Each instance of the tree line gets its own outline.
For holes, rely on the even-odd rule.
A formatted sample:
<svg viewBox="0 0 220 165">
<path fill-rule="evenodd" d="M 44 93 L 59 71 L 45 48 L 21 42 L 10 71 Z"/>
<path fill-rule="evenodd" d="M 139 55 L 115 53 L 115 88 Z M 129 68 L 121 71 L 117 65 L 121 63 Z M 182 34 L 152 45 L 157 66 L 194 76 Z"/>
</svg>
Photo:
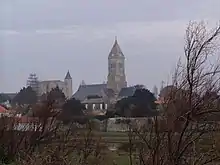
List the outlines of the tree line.
<svg viewBox="0 0 220 165">
<path fill-rule="evenodd" d="M 57 114 L 53 111 L 54 106 L 60 106 L 60 101 L 54 101 L 54 99 L 46 99 L 49 100 L 35 109 L 41 110 L 38 115 L 39 122 L 38 129 L 34 131 L 14 131 L 14 121 L 10 118 L 1 118 L 0 122 L 0 156 L 2 163 L 24 165 L 28 164 L 33 165 L 88 165 L 115 164 L 119 165 L 123 164 L 136 165 L 205 165 L 218 164 L 220 161 L 220 147 L 219 138 L 220 124 L 213 117 L 220 114 L 220 103 L 219 99 L 220 83 L 220 63 L 209 59 L 214 57 L 218 57 L 218 46 L 220 39 L 220 25 L 210 31 L 203 22 L 190 22 L 186 30 L 184 50 L 185 59 L 179 61 L 173 77 L 172 86 L 165 92 L 161 106 L 163 113 L 158 115 L 156 109 L 155 99 L 152 94 L 146 89 L 138 89 L 133 96 L 118 101 L 115 106 L 116 112 L 107 114 L 111 116 L 117 115 L 127 117 L 133 116 L 140 117 L 144 114 L 150 118 L 141 127 L 139 122 L 131 122 L 131 120 L 125 120 L 129 129 L 125 132 L 127 139 L 123 138 L 120 142 L 121 148 L 125 148 L 123 152 L 119 153 L 114 157 L 111 157 L 114 151 L 109 151 L 108 145 L 108 138 L 104 139 L 101 133 L 96 131 L 92 122 L 88 121 L 81 127 L 74 121 L 70 120 L 67 124 L 63 122 L 59 122 L 55 117 Z M 71 99 L 63 104 L 68 110 L 69 117 L 77 109 L 84 109 L 78 100 Z M 124 153 L 130 161 L 126 163 L 114 162 L 113 160 Z M 52 96 L 61 96 L 59 93 Z M 118 139 L 119 135 L 113 134 Z M 75 109 L 71 107 L 74 103 Z M 107 161 L 110 156 L 110 163 Z"/>
</svg>

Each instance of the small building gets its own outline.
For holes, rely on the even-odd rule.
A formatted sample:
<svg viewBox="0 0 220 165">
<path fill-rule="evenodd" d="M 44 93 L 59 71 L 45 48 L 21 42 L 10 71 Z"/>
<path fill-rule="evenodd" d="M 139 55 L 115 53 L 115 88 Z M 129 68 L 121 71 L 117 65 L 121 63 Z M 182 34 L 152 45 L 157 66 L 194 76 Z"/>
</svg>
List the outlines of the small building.
<svg viewBox="0 0 220 165">
<path fill-rule="evenodd" d="M 135 86 L 131 86 L 131 87 L 122 88 L 118 95 L 117 100 L 121 100 L 120 99 L 128 97 L 133 96 L 137 88 Z"/>
<path fill-rule="evenodd" d="M 39 96 L 43 95 L 45 93 L 49 92 L 54 88 L 59 87 L 68 99 L 71 98 L 73 92 L 72 91 L 72 77 L 70 76 L 70 72 L 68 71 L 64 79 L 64 81 L 58 80 L 51 80 L 39 81 L 39 87 L 37 92 Z"/>
<path fill-rule="evenodd" d="M 108 105 L 107 106 L 107 101 L 104 100 L 102 96 L 98 96 L 96 95 L 94 96 L 88 96 L 84 101 L 83 99 L 82 104 L 84 104 L 86 109 L 91 110 L 89 109 L 94 110 L 106 110 Z"/>
</svg>

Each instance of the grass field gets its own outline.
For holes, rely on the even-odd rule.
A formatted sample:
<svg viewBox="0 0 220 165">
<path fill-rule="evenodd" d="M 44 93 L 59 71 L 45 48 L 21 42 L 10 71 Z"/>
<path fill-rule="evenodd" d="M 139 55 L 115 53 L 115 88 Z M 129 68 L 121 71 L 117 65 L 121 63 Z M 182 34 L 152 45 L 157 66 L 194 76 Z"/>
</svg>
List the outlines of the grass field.
<svg viewBox="0 0 220 165">
<path fill-rule="evenodd" d="M 97 131 L 93 133 L 96 135 L 94 136 L 101 137 L 104 143 L 105 143 L 110 146 L 112 145 L 110 144 L 120 145 L 124 143 L 128 143 L 128 134 L 125 132 L 101 132 Z M 118 165 L 128 165 L 129 163 L 129 154 L 127 152 L 119 150 L 118 151 L 114 151 L 106 150 L 104 156 L 105 161 L 105 165 L 113 165 L 113 162 L 117 164 Z"/>
<path fill-rule="evenodd" d="M 101 137 L 103 144 L 108 146 L 108 149 L 105 150 L 103 154 L 105 165 L 114 165 L 111 163 L 115 162 L 118 165 L 128 165 L 129 163 L 129 153 L 124 150 L 124 146 L 125 146 L 126 149 L 126 145 L 127 147 L 126 143 L 129 143 L 129 139 L 128 134 L 127 132 L 108 132 L 94 131 L 95 139 L 97 136 L 97 138 Z M 202 140 L 200 140 L 199 144 L 197 144 L 199 148 L 203 150 L 205 152 L 210 149 L 210 148 L 212 145 L 210 139 L 212 137 L 207 136 L 207 134 L 202 137 Z M 112 150 L 114 151 L 109 150 L 112 146 L 117 147 L 119 147 L 118 149 L 119 150 Z M 220 134 L 218 133 L 217 132 L 216 137 L 219 137 Z M 121 147 L 122 145 L 123 145 L 123 148 Z M 126 144 L 124 145 L 122 144 Z M 134 163 L 134 160 L 133 161 Z"/>
<path fill-rule="evenodd" d="M 125 132 L 94 132 L 96 136 L 102 137 L 103 140 L 110 144 L 111 143 L 119 144 L 128 143 L 129 137 L 128 139 L 128 134 Z M 111 165 L 113 159 L 117 165 L 125 165 L 129 164 L 129 154 L 124 151 L 118 150 L 120 151 L 108 151 L 108 159 L 106 159 L 106 165 L 111 164 Z M 212 145 L 210 142 L 210 137 L 209 137 L 206 135 L 204 135 L 200 141 L 198 145 L 200 146 L 198 147 L 204 151 L 205 151 L 209 150 Z M 216 133 L 216 137 L 218 136 L 219 138 L 219 133 Z M 109 158 L 109 162 L 108 160 Z"/>
</svg>

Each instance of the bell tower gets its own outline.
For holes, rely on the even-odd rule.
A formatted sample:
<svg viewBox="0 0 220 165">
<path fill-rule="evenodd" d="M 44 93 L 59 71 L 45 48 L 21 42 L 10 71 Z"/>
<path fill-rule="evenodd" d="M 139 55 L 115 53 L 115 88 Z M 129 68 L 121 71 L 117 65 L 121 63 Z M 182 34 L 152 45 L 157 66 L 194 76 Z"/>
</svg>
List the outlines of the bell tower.
<svg viewBox="0 0 220 165">
<path fill-rule="evenodd" d="M 116 93 L 120 92 L 121 88 L 127 87 L 126 77 L 125 72 L 125 57 L 121 50 L 121 49 L 118 43 L 117 38 L 115 38 L 115 41 L 111 50 L 108 57 L 108 72 L 107 83 L 107 87 L 114 90 Z"/>
<path fill-rule="evenodd" d="M 71 98 L 73 93 L 72 86 L 72 78 L 69 71 L 68 71 L 66 75 L 64 80 L 65 86 L 65 94 L 68 100 L 69 99 Z"/>
</svg>

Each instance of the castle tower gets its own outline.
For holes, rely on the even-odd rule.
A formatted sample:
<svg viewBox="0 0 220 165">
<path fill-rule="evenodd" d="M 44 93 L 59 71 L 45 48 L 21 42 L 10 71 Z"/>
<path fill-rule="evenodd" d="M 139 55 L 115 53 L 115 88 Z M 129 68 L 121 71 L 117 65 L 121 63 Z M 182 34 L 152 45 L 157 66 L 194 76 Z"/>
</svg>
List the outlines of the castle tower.
<svg viewBox="0 0 220 165">
<path fill-rule="evenodd" d="M 114 90 L 117 93 L 122 89 L 120 88 L 127 87 L 127 85 L 125 73 L 125 57 L 121 50 L 121 49 L 118 43 L 117 38 L 115 38 L 115 41 L 111 50 L 108 57 L 108 72 L 107 83 L 107 87 Z"/>
<path fill-rule="evenodd" d="M 66 75 L 64 80 L 65 86 L 65 94 L 68 100 L 69 99 L 71 98 L 73 93 L 72 86 L 72 78 L 69 72 L 69 70 Z"/>
</svg>

